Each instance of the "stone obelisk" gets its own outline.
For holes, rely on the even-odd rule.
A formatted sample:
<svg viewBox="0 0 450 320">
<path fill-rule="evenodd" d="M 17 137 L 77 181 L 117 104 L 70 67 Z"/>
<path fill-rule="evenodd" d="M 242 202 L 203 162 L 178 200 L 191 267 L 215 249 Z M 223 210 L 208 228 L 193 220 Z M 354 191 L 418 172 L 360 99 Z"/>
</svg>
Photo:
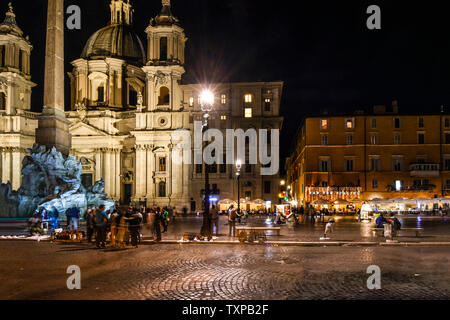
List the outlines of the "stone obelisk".
<svg viewBox="0 0 450 320">
<path fill-rule="evenodd" d="M 46 39 L 45 74 L 44 85 L 44 104 L 42 113 L 38 119 L 38 127 L 36 130 L 36 142 L 40 145 L 44 145 L 48 148 L 56 147 L 56 149 L 65 155 L 69 154 L 71 147 L 71 136 L 69 132 L 69 128 L 70 122 L 66 119 L 64 109 L 64 0 L 48 0 L 48 9 Z"/>
</svg>

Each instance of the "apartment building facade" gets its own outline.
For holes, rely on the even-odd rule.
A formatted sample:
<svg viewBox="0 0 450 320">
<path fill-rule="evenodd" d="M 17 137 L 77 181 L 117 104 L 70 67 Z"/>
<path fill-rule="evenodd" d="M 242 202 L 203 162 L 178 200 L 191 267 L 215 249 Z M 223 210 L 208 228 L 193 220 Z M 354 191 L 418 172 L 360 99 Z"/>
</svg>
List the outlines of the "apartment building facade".
<svg viewBox="0 0 450 320">
<path fill-rule="evenodd" d="M 293 152 L 287 160 L 287 176 L 292 199 L 302 205 L 321 199 L 333 201 L 340 199 L 350 200 L 437 198 L 450 196 L 450 114 L 441 113 L 431 114 L 399 114 L 396 105 L 389 113 L 384 106 L 375 107 L 373 114 L 358 114 L 339 116 L 326 115 L 305 118 Z"/>
</svg>

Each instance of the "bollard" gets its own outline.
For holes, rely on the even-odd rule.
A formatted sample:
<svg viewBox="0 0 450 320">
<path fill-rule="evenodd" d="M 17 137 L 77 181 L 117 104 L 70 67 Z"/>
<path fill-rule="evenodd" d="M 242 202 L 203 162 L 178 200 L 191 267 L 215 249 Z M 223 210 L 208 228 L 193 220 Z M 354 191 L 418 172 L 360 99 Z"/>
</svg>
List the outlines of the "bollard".
<svg viewBox="0 0 450 320">
<path fill-rule="evenodd" d="M 398 242 L 393 239 L 393 227 L 391 223 L 385 223 L 383 224 L 384 230 L 384 237 L 386 238 L 386 242 Z"/>
</svg>

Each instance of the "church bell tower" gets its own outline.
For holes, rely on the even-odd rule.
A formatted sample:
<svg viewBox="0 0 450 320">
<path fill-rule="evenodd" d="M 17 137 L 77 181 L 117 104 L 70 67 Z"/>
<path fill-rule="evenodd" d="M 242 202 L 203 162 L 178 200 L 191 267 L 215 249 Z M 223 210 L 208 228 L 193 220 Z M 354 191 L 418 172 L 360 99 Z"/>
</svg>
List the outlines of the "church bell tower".
<svg viewBox="0 0 450 320">
<path fill-rule="evenodd" d="M 179 84 L 181 77 L 185 72 L 184 66 L 185 60 L 185 44 L 187 40 L 178 19 L 172 15 L 170 0 L 162 0 L 162 9 L 158 16 L 150 20 L 150 24 L 145 31 L 147 35 L 148 53 L 147 65 L 143 68 L 147 75 L 148 105 L 149 110 L 162 109 L 173 111 L 181 107 L 181 100 Z"/>
</svg>

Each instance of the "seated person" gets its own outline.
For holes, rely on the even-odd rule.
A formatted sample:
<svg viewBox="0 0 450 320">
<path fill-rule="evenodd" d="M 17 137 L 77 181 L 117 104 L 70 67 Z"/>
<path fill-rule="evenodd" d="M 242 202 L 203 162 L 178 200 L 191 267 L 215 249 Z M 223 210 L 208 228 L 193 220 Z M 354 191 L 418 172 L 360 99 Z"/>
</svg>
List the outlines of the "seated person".
<svg viewBox="0 0 450 320">
<path fill-rule="evenodd" d="M 394 214 L 391 214 L 389 221 L 393 226 L 393 228 L 396 232 L 397 231 L 401 229 L 401 223 L 398 219 Z"/>
<path fill-rule="evenodd" d="M 381 214 L 376 220 L 377 229 L 378 228 L 384 228 L 383 224 L 388 222 L 385 217 Z"/>
</svg>

